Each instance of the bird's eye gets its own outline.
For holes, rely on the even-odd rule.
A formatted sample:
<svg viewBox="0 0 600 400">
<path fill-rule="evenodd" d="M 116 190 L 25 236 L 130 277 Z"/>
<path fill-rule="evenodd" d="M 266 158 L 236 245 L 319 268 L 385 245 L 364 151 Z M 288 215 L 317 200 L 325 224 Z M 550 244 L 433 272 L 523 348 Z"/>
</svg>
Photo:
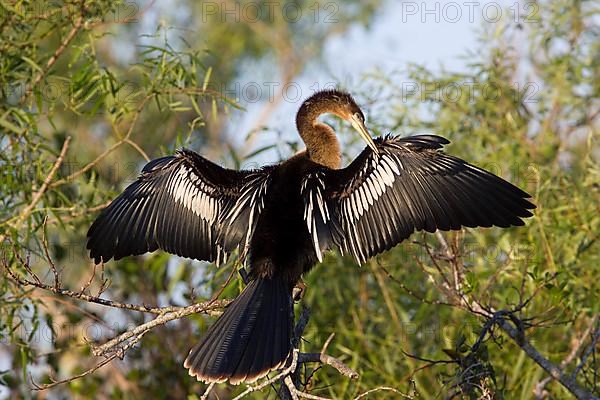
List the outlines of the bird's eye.
<svg viewBox="0 0 600 400">
<path fill-rule="evenodd" d="M 358 112 L 356 112 L 355 114 L 354 112 L 354 117 L 358 119 L 363 122 L 365 121 L 364 115 L 362 113 Z"/>
</svg>

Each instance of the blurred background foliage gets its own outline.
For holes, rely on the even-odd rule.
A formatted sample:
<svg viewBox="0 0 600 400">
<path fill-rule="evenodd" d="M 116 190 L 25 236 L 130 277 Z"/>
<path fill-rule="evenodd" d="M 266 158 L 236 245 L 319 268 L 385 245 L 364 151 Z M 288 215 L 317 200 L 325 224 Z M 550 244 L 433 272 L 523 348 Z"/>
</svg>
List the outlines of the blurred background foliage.
<svg viewBox="0 0 600 400">
<path fill-rule="evenodd" d="M 287 157 L 300 147 L 267 125 L 283 100 L 281 89 L 320 62 L 326 38 L 346 33 L 356 25 L 368 27 L 385 5 L 377 1 L 252 3 L 244 2 L 149 2 L 77 1 L 1 1 L 0 6 L 0 240 L 4 261 L 18 270 L 17 254 L 28 255 L 33 271 L 51 281 L 41 242 L 45 233 L 65 287 L 77 290 L 85 285 L 93 271 L 85 250 L 85 233 L 98 211 L 136 177 L 144 163 L 185 145 L 231 168 L 274 159 L 264 153 L 275 148 L 277 157 Z M 592 2 L 557 0 L 532 3 L 539 7 L 534 25 L 510 20 L 480 29 L 478 45 L 464 55 L 469 61 L 466 70 L 430 69 L 418 64 L 399 65 L 395 71 L 372 71 L 350 89 L 364 108 L 374 134 L 432 131 L 452 140 L 446 150 L 494 172 L 531 193 L 538 208 L 526 227 L 506 230 L 484 229 L 444 234 L 465 263 L 464 293 L 495 309 L 510 309 L 532 295 L 518 315 L 534 323 L 526 335 L 543 355 L 558 365 L 567 358 L 566 371 L 574 371 L 599 324 L 600 182 L 598 130 L 600 109 L 600 29 Z M 433 235 L 416 234 L 407 242 L 360 267 L 334 253 L 305 278 L 308 288 L 304 301 L 313 311 L 302 348 L 317 352 L 333 331 L 336 335 L 328 350 L 360 373 L 359 380 L 349 380 L 326 366 L 306 373 L 306 390 L 316 395 L 349 399 L 384 385 L 421 398 L 484 397 L 488 388 L 498 398 L 570 398 L 555 380 L 538 387 L 547 376 L 539 366 L 499 333 L 479 350 L 489 380 L 486 388 L 465 386 L 457 364 L 427 364 L 406 354 L 433 360 L 458 359 L 476 340 L 483 324 L 474 313 L 440 304 L 447 299 L 438 285 L 441 271 L 434 269 L 422 244 L 440 247 Z M 43 392 L 32 392 L 32 380 L 41 383 L 78 374 L 96 364 L 86 341 L 101 341 L 149 319 L 148 315 L 103 308 L 15 284 L 4 272 L 0 277 L 0 397 L 73 398 L 199 398 L 205 387 L 189 378 L 181 365 L 188 350 L 214 318 L 199 315 L 158 327 L 124 357 L 81 379 Z M 103 296 L 122 302 L 156 305 L 184 305 L 210 297 L 230 275 L 232 264 L 220 268 L 159 253 L 110 262 L 102 272 L 111 284 Z M 247 132 L 228 132 L 228 117 L 245 112 L 234 83 L 256 71 L 256 80 L 280 83 Z M 596 352 L 581 363 L 577 382 L 599 395 Z M 221 384 L 214 393 L 226 399 L 242 389 Z M 233 298 L 243 287 L 235 280 L 223 291 L 222 298 Z M 68 136 L 65 158 L 54 175 L 49 175 Z M 158 24 L 150 27 L 145 21 L 148 13 L 159 13 Z M 370 398 L 398 398 L 398 393 L 379 391 Z M 254 397 L 276 398 L 275 392 L 268 388 Z M 359 149 L 347 140 L 348 161 Z M 100 288 L 99 270 L 88 291 Z M 287 130 L 294 133 L 293 115 L 288 116 Z M 235 17 L 224 17 L 222 7 L 230 7 Z M 314 17 L 296 19 L 294 11 Z M 348 128 L 330 119 L 340 132 Z"/>
</svg>

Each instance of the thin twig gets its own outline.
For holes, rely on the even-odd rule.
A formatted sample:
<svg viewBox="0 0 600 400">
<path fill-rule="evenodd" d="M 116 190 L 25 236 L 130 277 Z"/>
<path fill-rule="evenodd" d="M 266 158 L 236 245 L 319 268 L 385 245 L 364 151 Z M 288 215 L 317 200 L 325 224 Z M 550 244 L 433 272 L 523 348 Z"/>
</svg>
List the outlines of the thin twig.
<svg viewBox="0 0 600 400">
<path fill-rule="evenodd" d="M 284 383 L 287 388 L 289 393 L 292 400 L 299 400 L 298 393 L 297 395 L 298 390 L 296 388 L 292 379 L 289 375 L 286 375 L 284 379 Z"/>
<path fill-rule="evenodd" d="M 147 162 L 151 161 L 149 157 L 142 148 L 136 143 L 128 138 L 127 138 L 123 140 L 125 141 L 124 142 L 128 144 L 138 151 L 146 161 Z"/>
<path fill-rule="evenodd" d="M 182 318 L 189 315 L 199 313 L 208 313 L 213 310 L 223 308 L 223 302 L 229 303 L 227 300 L 218 301 L 213 300 L 204 303 L 200 303 L 181 308 L 176 311 L 172 311 L 161 314 L 154 319 L 146 323 L 139 325 L 132 329 L 110 340 L 103 345 L 92 348 L 93 354 L 97 356 L 112 354 L 116 351 L 120 351 L 122 348 L 116 348 L 122 343 L 144 334 L 153 328 L 164 324 L 170 321 Z"/>
<path fill-rule="evenodd" d="M 352 379 L 357 379 L 360 375 L 355 371 L 343 363 L 343 362 L 336 358 L 327 354 L 321 353 L 300 353 L 299 358 L 299 363 L 317 362 L 331 366 L 343 375 L 348 377 Z"/>
<path fill-rule="evenodd" d="M 389 391 L 408 399 L 413 399 L 416 397 L 409 395 L 405 394 L 394 388 L 385 386 L 382 386 L 375 388 L 367 391 L 354 398 L 354 400 L 358 400 L 369 395 L 369 394 L 374 393 L 380 391 Z"/>
<path fill-rule="evenodd" d="M 585 338 L 588 336 L 595 325 L 596 324 L 597 316 L 593 316 L 592 320 L 588 326 L 584 331 L 579 338 L 575 339 L 575 341 L 570 352 L 561 362 L 559 366 L 560 369 L 563 370 L 568 366 L 577 355 L 582 346 L 585 342 Z M 538 399 L 545 398 L 545 388 L 548 383 L 553 379 L 549 376 L 538 382 L 535 386 L 534 393 Z M 575 380 L 578 371 L 576 367 L 571 376 Z"/>
<path fill-rule="evenodd" d="M 118 358 L 122 359 L 126 351 L 137 343 L 148 330 L 140 333 L 135 339 L 131 341 L 121 348 L 120 348 L 118 352 L 114 352 L 112 355 L 101 361 L 93 367 L 87 370 L 82 373 L 60 380 L 56 381 L 56 380 L 48 384 L 38 385 L 31 377 L 31 382 L 35 390 L 44 390 L 49 389 L 55 386 L 73 381 L 81 378 L 90 374 L 94 372 L 105 365 L 108 364 L 118 357 Z"/>
<path fill-rule="evenodd" d="M 421 361 L 426 362 L 432 365 L 439 364 L 453 364 L 457 362 L 454 360 L 434 360 L 425 358 L 408 353 L 401 349 L 401 351 L 404 355 L 413 359 Z"/>
<path fill-rule="evenodd" d="M 49 264 L 53 274 L 54 278 L 54 287 L 57 288 L 61 287 L 59 274 L 56 268 L 56 266 L 51 257 L 49 251 L 47 238 L 46 231 L 47 215 L 44 219 L 42 229 L 42 243 L 45 256 Z"/>
<path fill-rule="evenodd" d="M 72 28 L 67 35 L 63 40 L 60 45 L 53 54 L 48 60 L 45 66 L 36 76 L 32 82 L 30 88 L 31 90 L 25 93 L 30 93 L 38 84 L 48 72 L 64 52 L 67 48 L 70 43 L 75 37 L 83 25 L 83 15 L 79 15 Z M 24 101 L 25 97 L 24 96 L 20 102 Z M 82 5 L 82 14 L 84 11 Z"/>
<path fill-rule="evenodd" d="M 210 315 L 211 311 L 223 308 L 223 302 L 229 304 L 230 300 L 218 300 L 218 298 L 230 281 L 235 273 L 236 269 L 232 267 L 232 271 L 226 281 L 221 286 L 220 290 L 215 293 L 209 301 L 200 303 L 166 312 L 160 313 L 158 317 L 153 320 L 143 324 L 123 333 L 104 344 L 98 347 L 94 347 L 92 350 L 95 355 L 101 355 L 110 353 L 116 347 L 122 343 L 143 334 L 156 326 L 162 325 L 172 320 L 179 319 L 191 314 L 200 313 L 206 313 Z"/>
<path fill-rule="evenodd" d="M 211 382 L 208 386 L 204 392 L 201 397 L 201 400 L 207 400 L 208 398 L 208 396 L 214 387 L 216 383 L 215 382 Z"/>
<path fill-rule="evenodd" d="M 298 400 L 300 397 L 315 400 L 328 400 L 330 399 L 318 396 L 303 392 L 297 389 L 294 384 L 291 377 L 289 375 L 285 377 L 284 381 L 286 386 L 290 392 L 291 395 L 293 400 Z"/>
<path fill-rule="evenodd" d="M 116 354 L 101 361 L 93 367 L 79 374 L 60 380 L 54 380 L 50 383 L 46 384 L 37 384 L 30 376 L 31 383 L 34 390 L 39 391 L 46 390 L 61 384 L 68 383 L 86 376 L 94 372 L 102 367 L 107 364 L 113 361 L 117 356 Z"/>
<path fill-rule="evenodd" d="M 579 363 L 573 372 L 571 378 L 575 379 L 577 375 L 583 367 L 587 361 L 587 359 L 596 349 L 596 347 L 600 338 L 600 326 L 597 326 L 592 334 L 592 339 L 590 344 L 584 352 Z M 594 317 L 596 320 L 596 324 L 598 324 L 597 315 Z"/>
<path fill-rule="evenodd" d="M 430 300 L 423 297 L 417 294 L 411 289 L 406 286 L 403 282 L 396 278 L 384 267 L 380 266 L 389 279 L 398 284 L 400 288 L 420 302 L 432 305 L 437 305 L 454 306 L 453 304 L 440 301 L 441 300 Z"/>
<path fill-rule="evenodd" d="M 89 278 L 81 288 L 80 293 L 84 294 L 86 290 L 90 287 L 94 279 L 96 274 L 97 264 L 93 263 L 93 268 Z M 102 265 L 103 267 L 103 262 Z"/>
<path fill-rule="evenodd" d="M 472 313 L 484 317 L 488 321 L 493 320 L 492 324 L 497 326 L 505 333 L 534 361 L 540 366 L 553 378 L 579 399 L 589 399 L 593 398 L 590 392 L 579 385 L 576 380 L 562 371 L 561 368 L 542 356 L 540 352 L 529 342 L 525 336 L 523 320 L 516 317 L 514 313 L 522 309 L 524 305 L 518 305 L 515 310 L 509 311 L 504 310 L 496 311 L 489 307 L 485 307 L 476 299 L 464 294 L 460 289 L 460 285 L 450 285 L 437 263 L 435 255 L 430 251 L 428 246 L 424 245 L 433 263 L 448 286 L 448 294 L 453 297 L 456 302 L 456 306 L 461 306 Z M 449 262 L 456 261 L 456 257 L 450 249 L 442 235 L 437 235 L 440 244 Z M 456 277 L 461 280 L 464 278 L 460 275 Z"/>
<path fill-rule="evenodd" d="M 65 296 L 92 303 L 98 304 L 109 307 L 124 309 L 160 315 L 171 312 L 178 312 L 193 306 L 184 307 L 179 306 L 153 307 L 113 301 L 108 299 L 85 294 L 81 292 L 77 292 L 66 289 L 45 284 L 39 280 L 38 276 L 32 273 L 28 265 L 27 261 L 21 259 L 21 263 L 33 277 L 34 281 L 22 277 L 16 274 L 10 267 L 6 258 L 6 253 L 2 261 L 3 267 L 14 282 L 23 287 L 32 286 L 39 289 L 46 290 L 59 295 Z M 212 303 L 216 303 L 215 308 L 211 307 L 206 310 L 209 315 L 219 314 L 212 311 L 224 307 L 230 302 L 227 300 L 221 300 L 219 301 L 209 301 L 195 304 L 207 306 Z M 14 254 L 19 258 L 18 253 Z"/>
<path fill-rule="evenodd" d="M 30 214 L 50 186 L 52 179 L 63 162 L 71 140 L 71 136 L 67 136 L 64 142 L 60 153 L 53 165 L 49 173 L 44 180 L 42 185 L 34 195 L 30 203 L 20 212 L 19 216 L 11 226 L 16 230 Z M 0 242 L 4 240 L 4 234 L 0 238 Z"/>
<path fill-rule="evenodd" d="M 291 354 L 291 360 L 290 365 L 283 370 L 272 378 L 267 379 L 260 384 L 255 386 L 248 386 L 246 390 L 239 395 L 232 400 L 238 400 L 242 398 L 246 395 L 253 392 L 261 390 L 270 385 L 278 381 L 282 378 L 294 372 L 298 364 L 298 357 L 299 353 L 297 349 L 294 349 Z"/>
<path fill-rule="evenodd" d="M 518 329 L 514 328 L 509 322 L 504 319 L 497 322 L 499 327 L 534 361 L 546 371 L 551 377 L 559 382 L 578 399 L 594 399 L 591 393 L 579 385 L 575 380 L 565 373 L 557 366 L 541 355 L 537 349 L 533 346 L 529 342 Z"/>
<path fill-rule="evenodd" d="M 321 354 L 325 354 L 329 345 L 333 339 L 335 335 L 335 332 L 333 332 L 329 335 L 328 339 L 325 342 L 321 350 Z"/>
<path fill-rule="evenodd" d="M 99 155 L 92 161 L 77 171 L 74 172 L 68 176 L 52 183 L 51 187 L 60 186 L 73 180 L 88 171 L 122 145 L 127 142 L 133 131 L 146 104 L 154 95 L 154 93 L 145 96 L 137 107 L 132 120 L 127 131 L 123 137 L 112 145 Z"/>
</svg>

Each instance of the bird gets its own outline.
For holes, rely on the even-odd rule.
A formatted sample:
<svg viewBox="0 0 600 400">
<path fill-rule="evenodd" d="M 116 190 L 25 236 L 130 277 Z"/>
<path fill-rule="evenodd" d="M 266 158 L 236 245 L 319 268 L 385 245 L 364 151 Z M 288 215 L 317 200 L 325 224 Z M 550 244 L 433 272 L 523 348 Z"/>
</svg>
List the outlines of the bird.
<svg viewBox="0 0 600 400">
<path fill-rule="evenodd" d="M 354 259 L 359 264 L 397 245 L 416 231 L 459 230 L 464 227 L 521 226 L 535 207 L 529 194 L 496 175 L 444 152 L 443 147 L 450 142 L 441 136 L 426 134 L 402 137 L 389 134 L 373 139 L 367 128 L 363 112 L 349 93 L 340 89 L 317 91 L 302 103 L 296 115 L 296 127 L 306 149 L 279 163 L 250 170 L 234 170 L 225 168 L 184 147 L 173 155 L 152 160 L 144 166 L 139 177 L 103 210 L 89 228 L 87 248 L 95 263 L 161 250 L 183 257 L 222 264 L 236 251 L 248 269 L 246 286 L 191 349 L 184 363 L 189 375 L 204 383 L 250 383 L 284 366 L 292 351 L 293 288 L 322 259 L 325 252 L 335 250 Z M 341 149 L 334 128 L 319 119 L 323 114 L 331 114 L 350 123 L 367 145 L 348 166 L 342 167 Z"/>
</svg>

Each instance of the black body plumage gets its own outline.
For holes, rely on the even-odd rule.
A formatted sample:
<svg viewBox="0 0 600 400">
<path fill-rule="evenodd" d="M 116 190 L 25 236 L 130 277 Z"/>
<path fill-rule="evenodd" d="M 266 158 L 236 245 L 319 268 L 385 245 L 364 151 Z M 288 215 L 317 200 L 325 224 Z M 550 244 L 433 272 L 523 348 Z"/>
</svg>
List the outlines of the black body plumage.
<svg viewBox="0 0 600 400">
<path fill-rule="evenodd" d="M 223 168 L 188 150 L 152 161 L 145 166 L 140 177 L 103 211 L 88 231 L 90 256 L 97 262 L 161 249 L 181 256 L 220 263 L 236 248 L 250 267 L 249 284 L 190 352 L 185 362 L 190 374 L 205 382 L 248 382 L 257 379 L 283 364 L 291 350 L 291 295 L 293 287 L 321 258 L 324 251 L 337 248 L 360 263 L 398 244 L 415 231 L 456 230 L 462 227 L 519 226 L 535 206 L 526 199 L 529 195 L 501 178 L 441 151 L 447 140 L 439 136 L 424 135 L 401 138 L 392 136 L 376 139 L 347 168 L 335 169 L 337 153 L 329 160 L 323 158 L 336 147 L 328 127 L 315 121 L 323 111 L 365 120 L 348 94 L 336 91 L 312 96 L 301 108 L 297 125 L 309 149 L 279 164 L 252 171 L 236 171 Z M 319 105 L 345 107 L 350 111 L 321 109 Z M 314 126 L 314 134 L 306 131 Z"/>
</svg>

